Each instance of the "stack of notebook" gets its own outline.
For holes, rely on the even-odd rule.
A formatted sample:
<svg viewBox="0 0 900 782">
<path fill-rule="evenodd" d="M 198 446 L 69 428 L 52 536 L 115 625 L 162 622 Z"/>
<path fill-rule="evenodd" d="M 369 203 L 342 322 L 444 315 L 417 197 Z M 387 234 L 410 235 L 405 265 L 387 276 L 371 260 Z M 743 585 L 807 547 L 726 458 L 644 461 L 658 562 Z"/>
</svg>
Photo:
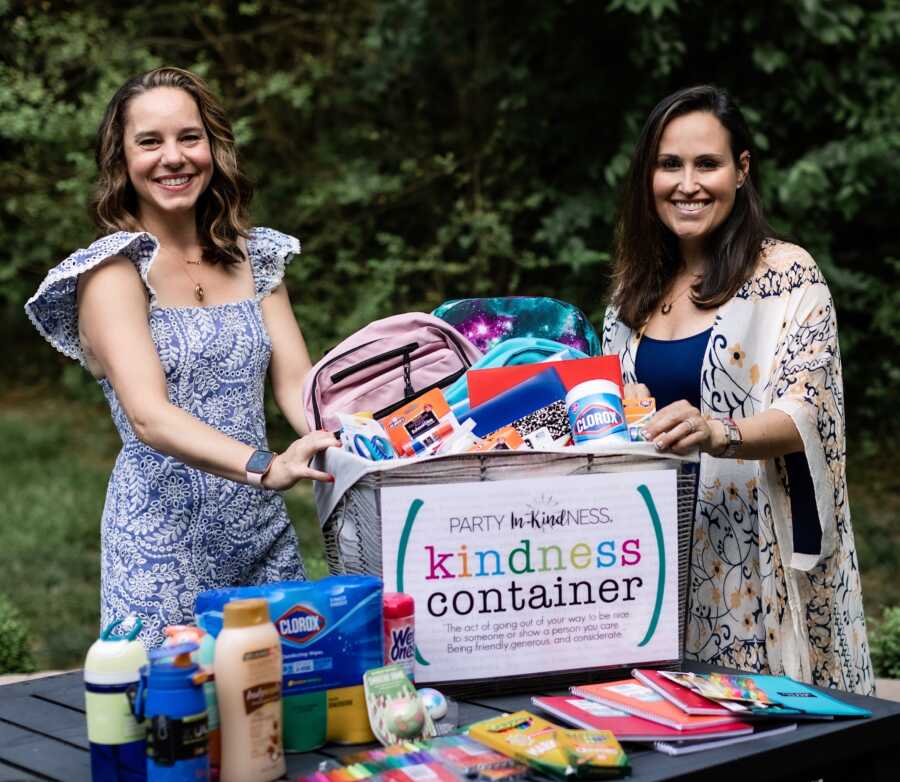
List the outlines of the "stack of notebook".
<svg viewBox="0 0 900 782">
<path fill-rule="evenodd" d="M 533 702 L 539 708 L 574 726 L 611 731 L 622 742 L 650 742 L 658 750 L 675 756 L 788 732 L 796 729 L 798 720 L 868 717 L 870 713 L 785 676 L 705 674 L 635 669 L 630 679 L 573 687 L 571 696 L 534 697 Z"/>
</svg>

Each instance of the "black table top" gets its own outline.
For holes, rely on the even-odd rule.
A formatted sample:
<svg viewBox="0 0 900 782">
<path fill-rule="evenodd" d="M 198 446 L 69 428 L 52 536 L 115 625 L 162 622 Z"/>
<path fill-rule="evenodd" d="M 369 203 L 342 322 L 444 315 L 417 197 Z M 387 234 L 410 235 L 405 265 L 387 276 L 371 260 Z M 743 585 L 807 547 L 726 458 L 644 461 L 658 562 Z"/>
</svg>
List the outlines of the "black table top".
<svg viewBox="0 0 900 782">
<path fill-rule="evenodd" d="M 806 780 L 893 780 L 900 777 L 900 703 L 843 693 L 838 697 L 872 711 L 871 719 L 800 722 L 796 731 L 674 758 L 636 745 L 626 745 L 632 767 L 631 779 L 637 782 L 664 780 Z M 84 713 L 82 673 L 74 672 L 0 687 L 0 782 L 15 780 L 58 780 L 62 782 L 90 781 L 90 760 Z M 501 713 L 521 709 L 533 710 L 529 695 L 477 697 L 459 703 L 459 723 L 463 725 Z M 319 763 L 362 748 L 329 745 L 316 752 L 288 755 L 288 779 L 293 780 L 313 772 Z M 688 670 L 711 670 L 706 666 L 686 664 Z"/>
</svg>

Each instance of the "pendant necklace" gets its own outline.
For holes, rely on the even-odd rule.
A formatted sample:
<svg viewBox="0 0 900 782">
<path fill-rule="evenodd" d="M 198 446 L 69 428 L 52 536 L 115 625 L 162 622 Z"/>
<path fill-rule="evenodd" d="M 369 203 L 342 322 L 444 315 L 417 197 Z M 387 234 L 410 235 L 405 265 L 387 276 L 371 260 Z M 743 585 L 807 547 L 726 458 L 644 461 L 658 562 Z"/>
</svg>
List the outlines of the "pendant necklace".
<svg viewBox="0 0 900 782">
<path fill-rule="evenodd" d="M 694 282 L 692 282 L 684 288 L 673 298 L 668 301 L 663 303 L 660 311 L 662 315 L 667 316 L 671 311 L 673 306 L 686 292 L 692 288 Z M 696 274 L 693 277 L 694 281 L 702 275 Z"/>
<path fill-rule="evenodd" d="M 202 265 L 202 259 L 192 260 L 187 258 L 183 258 L 185 265 L 183 268 L 186 274 L 194 285 L 194 296 L 197 301 L 201 303 L 204 301 L 205 296 L 205 292 L 201 284 L 196 280 L 193 277 L 188 270 L 188 265 Z"/>
</svg>

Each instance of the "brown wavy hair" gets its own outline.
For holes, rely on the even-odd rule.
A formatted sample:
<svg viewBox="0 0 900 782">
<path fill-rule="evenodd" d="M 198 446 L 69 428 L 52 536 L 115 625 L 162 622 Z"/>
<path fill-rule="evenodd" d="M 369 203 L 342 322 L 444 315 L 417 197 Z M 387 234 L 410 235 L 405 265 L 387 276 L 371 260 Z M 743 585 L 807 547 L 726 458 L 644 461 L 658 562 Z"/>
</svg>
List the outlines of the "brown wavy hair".
<svg viewBox="0 0 900 782">
<path fill-rule="evenodd" d="M 212 263 L 232 264 L 244 260 L 244 254 L 237 241 L 241 237 L 246 238 L 249 221 L 248 207 L 253 193 L 252 185 L 240 168 L 233 131 L 222 106 L 202 79 L 189 71 L 174 67 L 161 67 L 130 78 L 117 91 L 109 103 L 98 130 L 95 151 L 98 174 L 91 204 L 92 217 L 102 236 L 117 231 L 139 231 L 137 196 L 128 176 L 124 150 L 124 131 L 129 103 L 134 97 L 160 87 L 178 88 L 187 92 L 195 101 L 209 140 L 213 164 L 213 172 L 209 184 L 198 200 L 196 208 L 197 229 L 204 259 Z"/>
<path fill-rule="evenodd" d="M 736 166 L 742 153 L 748 151 L 752 163 L 755 153 L 750 132 L 740 110 L 726 91 L 712 85 L 701 85 L 680 90 L 664 98 L 651 112 L 637 141 L 621 197 L 614 241 L 615 263 L 612 305 L 617 308 L 619 320 L 637 330 L 647 322 L 683 265 L 677 238 L 658 217 L 652 191 L 652 181 L 661 137 L 668 123 L 677 117 L 697 111 L 712 113 L 728 131 L 731 151 Z M 774 235 L 765 218 L 758 190 L 749 172 L 741 187 L 737 190 L 733 208 L 725 220 L 706 240 L 710 261 L 702 278 L 692 287 L 691 299 L 700 309 L 713 309 L 727 302 L 751 275 L 764 240 Z"/>
</svg>

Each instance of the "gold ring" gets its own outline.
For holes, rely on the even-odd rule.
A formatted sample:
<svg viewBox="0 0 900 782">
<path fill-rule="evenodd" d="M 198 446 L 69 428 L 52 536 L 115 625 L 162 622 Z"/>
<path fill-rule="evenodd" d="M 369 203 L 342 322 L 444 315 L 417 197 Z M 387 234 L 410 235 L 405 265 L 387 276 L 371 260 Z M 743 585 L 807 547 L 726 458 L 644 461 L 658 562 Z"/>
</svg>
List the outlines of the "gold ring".
<svg viewBox="0 0 900 782">
<path fill-rule="evenodd" d="M 694 423 L 692 419 L 687 419 L 683 422 L 685 423 L 689 426 L 690 430 L 690 434 L 691 434 L 695 433 L 697 428 L 695 423 Z"/>
</svg>

